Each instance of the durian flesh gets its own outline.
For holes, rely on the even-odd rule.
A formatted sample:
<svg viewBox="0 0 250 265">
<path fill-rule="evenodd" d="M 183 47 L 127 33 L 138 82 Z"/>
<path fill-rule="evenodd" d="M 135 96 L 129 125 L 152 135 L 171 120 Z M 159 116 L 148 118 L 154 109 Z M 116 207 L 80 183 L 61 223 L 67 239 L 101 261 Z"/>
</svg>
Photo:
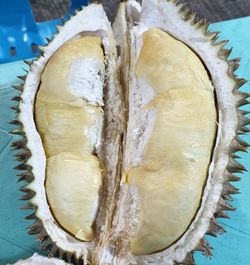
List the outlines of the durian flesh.
<svg viewBox="0 0 250 265">
<path fill-rule="evenodd" d="M 133 166 L 127 169 L 127 184 L 137 187 L 139 195 L 138 203 L 139 211 L 135 237 L 132 239 L 131 248 L 133 253 L 141 255 L 159 251 L 174 243 L 187 229 L 195 215 L 199 207 L 204 185 L 207 177 L 216 131 L 216 111 L 213 86 L 203 65 L 199 59 L 189 48 L 166 33 L 158 29 L 150 29 L 143 34 L 143 44 L 136 65 L 135 72 L 138 86 L 148 86 L 152 91 L 152 98 L 147 102 L 141 102 L 135 120 L 138 116 L 145 117 L 153 113 L 152 127 L 147 140 L 141 151 L 140 157 L 134 157 L 141 162 L 137 163 L 130 161 Z M 139 123 L 137 127 L 133 126 L 133 130 L 139 131 L 143 129 Z M 129 129 L 128 134 L 128 145 L 131 146 L 131 138 Z M 131 115 L 131 124 L 136 124 Z"/>
<path fill-rule="evenodd" d="M 22 99 L 20 117 L 27 135 L 28 147 L 33 155 L 29 162 L 33 169 L 35 180 L 28 186 L 38 194 L 30 201 L 38 207 L 37 215 L 53 242 L 65 252 L 74 253 L 77 257 L 93 264 L 112 264 L 116 265 L 143 264 L 171 265 L 183 261 L 188 253 L 198 247 L 208 229 L 221 200 L 221 196 L 229 159 L 230 145 L 235 139 L 238 122 L 237 102 L 242 98 L 235 91 L 235 81 L 228 76 L 228 64 L 218 56 L 222 46 L 211 46 L 211 36 L 206 34 L 201 26 L 194 27 L 190 21 L 184 21 L 180 13 L 182 9 L 172 1 L 148 0 L 142 2 L 142 10 L 139 3 L 132 0 L 121 4 L 114 27 L 116 42 L 101 5 L 92 4 L 79 13 L 62 27 L 59 33 L 45 51 L 43 56 L 35 62 L 27 78 Z M 115 43 L 119 46 L 120 55 L 117 59 Z M 36 128 L 32 125 L 34 109 Z M 120 85 L 122 79 L 123 95 Z M 46 197 L 49 207 L 44 201 Z"/>
<path fill-rule="evenodd" d="M 49 205 L 59 224 L 65 229 L 81 240 L 90 241 L 94 238 L 92 227 L 98 211 L 99 194 L 102 183 L 102 168 L 99 159 L 93 154 L 98 147 L 100 140 L 102 128 L 103 111 L 100 105 L 102 101 L 104 66 L 104 57 L 101 45 L 101 41 L 100 37 L 81 37 L 69 41 L 52 56 L 45 69 L 42 75 L 40 88 L 37 95 L 35 107 L 35 114 L 37 127 L 42 139 L 47 160 L 46 173 L 46 189 Z M 97 94 L 96 99 L 92 97 Z"/>
</svg>

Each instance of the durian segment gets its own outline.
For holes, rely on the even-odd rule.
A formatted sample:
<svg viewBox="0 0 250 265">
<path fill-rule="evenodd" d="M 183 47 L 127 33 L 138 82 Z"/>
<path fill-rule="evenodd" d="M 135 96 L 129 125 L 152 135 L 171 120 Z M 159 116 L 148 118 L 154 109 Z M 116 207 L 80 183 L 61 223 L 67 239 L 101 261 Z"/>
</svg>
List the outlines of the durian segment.
<svg viewBox="0 0 250 265">
<path fill-rule="evenodd" d="M 51 210 L 59 224 L 66 230 L 78 238 L 85 241 L 91 241 L 94 237 L 94 232 L 92 227 L 97 215 L 98 209 L 99 193 L 102 183 L 102 169 L 99 159 L 91 154 L 98 152 L 102 134 L 103 113 L 102 106 L 104 71 L 104 56 L 101 44 L 102 44 L 101 37 L 82 37 L 78 36 L 64 44 L 51 58 L 46 66 L 41 79 L 41 84 L 37 95 L 35 107 L 35 115 L 37 128 L 42 140 L 47 160 L 46 175 L 46 187 L 47 197 Z"/>
<path fill-rule="evenodd" d="M 204 185 L 205 185 L 216 133 L 216 123 L 217 117 L 214 94 L 214 90 L 207 73 L 202 63 L 195 53 L 185 45 L 159 29 L 154 28 L 145 32 L 143 36 L 143 44 L 136 65 L 136 75 L 139 85 L 146 85 L 153 89 L 154 95 L 153 99 L 145 105 L 141 104 L 141 111 L 145 113 L 151 110 L 155 110 L 155 118 L 148 142 L 142 152 L 141 162 L 126 171 L 126 180 L 129 185 L 137 188 L 139 197 L 138 202 L 139 211 L 135 235 L 132 239 L 131 250 L 135 255 L 147 255 L 165 249 L 176 241 L 187 229 L 195 216 L 200 204 Z"/>
<path fill-rule="evenodd" d="M 96 217 L 98 209 L 99 195 L 99 190 L 102 183 L 102 175 L 100 169 L 99 159 L 94 156 L 86 156 L 73 153 L 60 153 L 60 154 L 50 158 L 47 161 L 47 174 L 46 189 L 49 200 L 50 206 L 56 218 L 60 223 L 60 225 L 69 231 L 78 238 L 85 241 L 91 241 L 94 236 L 92 228 L 93 221 Z"/>
<path fill-rule="evenodd" d="M 68 103 L 62 102 L 58 103 L 54 102 L 50 102 L 50 99 L 41 99 L 38 93 L 38 97 L 36 105 L 36 119 L 39 132 L 43 140 L 43 142 L 46 152 L 47 158 L 58 154 L 62 152 L 75 152 L 84 155 L 88 155 L 92 153 L 95 148 L 99 146 L 99 139 L 101 132 L 101 127 L 103 115 L 102 108 L 91 106 L 82 101 L 79 106 L 75 106 L 74 103 Z"/>
</svg>

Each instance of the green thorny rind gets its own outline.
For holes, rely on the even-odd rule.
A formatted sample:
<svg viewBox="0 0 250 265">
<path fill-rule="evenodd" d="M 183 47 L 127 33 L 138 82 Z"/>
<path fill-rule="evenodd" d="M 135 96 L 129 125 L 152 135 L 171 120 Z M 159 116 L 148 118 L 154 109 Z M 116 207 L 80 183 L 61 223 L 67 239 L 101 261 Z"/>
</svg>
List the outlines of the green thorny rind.
<svg viewBox="0 0 250 265">
<path fill-rule="evenodd" d="M 247 170 L 235 159 L 240 157 L 234 153 L 241 151 L 246 153 L 249 145 L 239 137 L 249 132 L 250 130 L 247 126 L 250 124 L 250 120 L 245 116 L 249 113 L 239 108 L 250 103 L 248 99 L 250 94 L 241 92 L 240 89 L 246 82 L 245 80 L 237 77 L 235 73 L 239 66 L 240 59 L 233 59 L 229 60 L 228 58 L 232 51 L 224 48 L 228 41 L 217 42 L 219 32 L 212 32 L 208 30 L 209 24 L 206 20 L 199 18 L 196 13 L 192 12 L 187 5 L 176 0 L 166 0 L 175 4 L 179 9 L 180 14 L 184 20 L 203 32 L 204 35 L 211 40 L 212 46 L 221 46 L 218 56 L 221 60 L 227 61 L 228 65 L 228 76 L 235 81 L 235 86 L 234 93 L 240 97 L 237 105 L 238 109 L 238 126 L 235 138 L 231 144 L 230 151 L 230 161 L 227 167 L 224 179 L 224 188 L 217 206 L 217 210 L 214 214 L 214 216 L 210 221 L 210 227 L 206 234 L 216 237 L 226 231 L 216 220 L 218 218 L 229 218 L 228 214 L 224 211 L 234 211 L 235 209 L 227 202 L 233 200 L 231 194 L 238 194 L 239 190 L 230 183 L 241 179 L 233 174 L 237 173 L 241 173 Z M 33 213 L 26 217 L 29 220 L 34 219 L 35 223 L 28 227 L 30 235 L 36 235 L 38 241 L 41 245 L 41 249 L 49 251 L 49 256 L 59 257 L 72 264 L 84 264 L 83 258 L 76 258 L 75 253 L 69 253 L 57 247 L 45 230 L 41 221 L 36 217 L 37 206 L 33 205 L 30 201 L 35 195 L 35 192 L 27 188 L 28 184 L 34 180 L 34 176 L 32 172 L 32 168 L 28 163 L 31 153 L 27 146 L 27 139 L 23 129 L 23 125 L 18 118 L 18 114 L 20 113 L 19 104 L 22 100 L 21 96 L 17 96 L 12 99 L 19 103 L 11 108 L 17 113 L 17 118 L 10 123 L 17 127 L 10 133 L 21 136 L 19 140 L 12 143 L 12 148 L 19 151 L 15 155 L 20 164 L 14 168 L 23 172 L 18 175 L 18 181 L 27 183 L 20 189 L 24 194 L 21 199 L 29 202 L 22 209 L 33 210 Z M 175 262 L 175 264 L 191 265 L 195 265 L 193 254 L 196 251 L 201 251 L 205 256 L 212 257 L 212 246 L 203 238 L 192 252 L 188 253 L 182 262 Z M 64 25 L 69 20 L 62 19 L 62 24 L 57 26 L 57 35 Z M 20 84 L 12 87 L 22 93 L 24 84 Z M 24 61 L 30 68 L 35 61 Z M 44 47 L 40 47 L 40 55 L 37 60 L 43 55 Z M 26 76 L 20 76 L 19 79 L 25 83 Z M 47 39 L 48 45 L 53 40 Z M 77 15 L 77 11 L 73 14 Z"/>
</svg>

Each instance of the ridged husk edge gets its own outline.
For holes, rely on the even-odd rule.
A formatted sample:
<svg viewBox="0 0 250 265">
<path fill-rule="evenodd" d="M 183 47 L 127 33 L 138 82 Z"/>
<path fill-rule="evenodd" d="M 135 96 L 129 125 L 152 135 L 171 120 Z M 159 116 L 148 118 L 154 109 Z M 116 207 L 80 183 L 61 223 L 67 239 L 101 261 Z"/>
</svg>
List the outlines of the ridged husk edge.
<svg viewBox="0 0 250 265">
<path fill-rule="evenodd" d="M 17 102 L 11 109 L 15 111 L 17 116 L 15 120 L 14 120 L 9 123 L 17 127 L 10 133 L 19 136 L 19 140 L 11 143 L 12 149 L 15 150 L 15 158 L 19 163 L 14 169 L 22 172 L 16 175 L 18 178 L 17 183 L 21 182 L 25 184 L 19 190 L 25 194 L 20 199 L 28 203 L 21 208 L 23 210 L 28 210 L 33 212 L 26 217 L 27 220 L 33 220 L 33 224 L 27 227 L 29 234 L 35 236 L 37 241 L 40 245 L 42 251 L 47 251 L 49 257 L 56 257 L 64 260 L 69 263 L 79 265 L 88 264 L 86 260 L 84 262 L 83 257 L 79 257 L 73 252 L 66 252 L 62 249 L 57 246 L 55 242 L 53 242 L 51 238 L 45 229 L 41 220 L 37 217 L 36 213 L 38 208 L 36 205 L 32 204 L 31 199 L 36 195 L 34 191 L 28 188 L 29 184 L 33 182 L 34 178 L 33 172 L 31 167 L 28 162 L 32 155 L 30 151 L 27 146 L 27 138 L 25 134 L 22 122 L 19 120 L 18 116 L 20 112 L 19 104 L 22 100 L 21 96 L 23 91 L 27 75 L 19 76 L 18 77 L 21 83 L 17 85 L 13 85 L 12 87 L 19 92 L 19 95 L 12 98 L 12 101 Z M 37 59 L 31 60 L 24 60 L 24 62 L 28 67 L 30 71 L 32 65 L 42 57 L 44 53 L 44 48 L 48 46 L 53 39 L 46 38 L 48 44 L 44 46 L 39 46 L 40 54 Z M 61 23 L 56 26 L 56 32 L 53 37 L 60 33 L 60 29 L 69 21 L 71 17 L 76 15 L 78 11 L 80 11 L 85 7 L 81 7 L 81 8 L 77 10 L 70 16 L 66 18 L 64 17 L 61 18 Z"/>
<path fill-rule="evenodd" d="M 250 119 L 246 116 L 250 113 L 240 109 L 241 107 L 249 104 L 249 98 L 250 94 L 241 92 L 240 89 L 246 82 L 246 80 L 238 77 L 235 72 L 239 67 L 240 58 L 228 59 L 233 49 L 226 49 L 225 46 L 229 41 L 218 41 L 219 32 L 212 32 L 208 30 L 209 24 L 206 20 L 199 18 L 197 14 L 191 11 L 187 5 L 175 0 L 166 0 L 175 4 L 179 9 L 181 14 L 186 22 L 191 24 L 198 29 L 202 30 L 206 36 L 211 38 L 211 45 L 220 47 L 219 58 L 228 63 L 228 74 L 235 82 L 235 86 L 234 93 L 240 96 L 238 103 L 238 126 L 235 138 L 231 144 L 230 151 L 230 161 L 227 167 L 224 179 L 225 179 L 224 188 L 214 216 L 211 220 L 209 229 L 206 234 L 215 237 L 225 232 L 225 228 L 216 221 L 220 218 L 229 218 L 228 211 L 233 211 L 236 209 L 229 204 L 233 199 L 232 195 L 239 194 L 239 189 L 230 183 L 240 181 L 240 178 L 234 174 L 246 172 L 246 168 L 237 161 L 240 155 L 236 152 L 247 152 L 249 144 L 241 139 L 241 136 L 247 134 L 250 130 L 247 126 L 250 124 Z M 11 133 L 15 135 L 19 135 L 20 139 L 12 143 L 12 148 L 16 151 L 15 155 L 16 159 L 19 163 L 14 169 L 21 171 L 18 175 L 18 182 L 26 183 L 20 189 L 24 194 L 20 199 L 29 202 L 21 209 L 30 210 L 34 212 L 25 218 L 29 220 L 34 220 L 34 223 L 28 227 L 29 234 L 37 237 L 36 241 L 41 244 L 41 249 L 49 251 L 49 256 L 58 257 L 63 259 L 67 262 L 74 264 L 88 264 L 81 257 L 77 258 L 75 254 L 67 252 L 57 247 L 45 230 L 42 223 L 36 216 L 37 207 L 29 201 L 35 196 L 35 192 L 26 187 L 34 180 L 34 176 L 32 172 L 32 168 L 28 163 L 31 153 L 27 146 L 27 139 L 23 129 L 23 125 L 17 117 L 20 112 L 19 103 L 22 99 L 20 95 L 13 97 L 12 100 L 18 103 L 10 108 L 16 112 L 17 118 L 9 123 L 16 127 Z M 175 262 L 176 265 L 195 265 L 193 253 L 199 251 L 207 257 L 212 257 L 212 246 L 203 238 L 194 250 L 188 254 L 182 262 Z M 26 75 L 18 77 L 22 83 L 12 87 L 22 93 Z M 69 20 L 62 19 L 62 24 L 58 25 L 55 35 L 59 33 L 61 27 Z M 36 60 L 31 61 L 23 61 L 30 67 Z M 40 47 L 40 56 L 43 56 L 43 47 Z M 47 38 L 48 46 L 51 40 Z"/>
</svg>

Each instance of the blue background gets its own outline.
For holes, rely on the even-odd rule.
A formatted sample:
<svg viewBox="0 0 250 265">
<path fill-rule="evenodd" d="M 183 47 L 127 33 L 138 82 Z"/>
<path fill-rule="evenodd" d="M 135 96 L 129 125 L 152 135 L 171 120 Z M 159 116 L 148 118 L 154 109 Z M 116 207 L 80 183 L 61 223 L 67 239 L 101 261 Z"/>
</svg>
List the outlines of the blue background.
<svg viewBox="0 0 250 265">
<path fill-rule="evenodd" d="M 24 74 L 22 67 L 27 68 L 21 61 L 13 63 L 5 64 L 0 65 L 0 265 L 4 265 L 9 262 L 13 263 L 21 258 L 26 258 L 30 256 L 35 252 L 39 251 L 39 247 L 34 241 L 34 237 L 27 234 L 27 228 L 32 222 L 25 219 L 29 212 L 20 210 L 24 203 L 18 199 L 23 195 L 17 189 L 25 184 L 17 184 L 17 172 L 13 169 L 18 163 L 14 161 L 13 152 L 10 147 L 11 142 L 17 138 L 7 133 L 14 128 L 8 123 L 15 118 L 15 112 L 8 109 L 15 104 L 10 99 L 18 93 L 11 88 L 11 85 L 20 83 L 16 76 Z M 236 185 L 240 190 L 242 194 L 234 196 L 235 200 L 232 205 L 237 208 L 236 212 L 230 213 L 231 220 L 224 219 L 219 222 L 226 228 L 227 233 L 215 239 L 208 236 L 208 240 L 214 248 L 212 259 L 208 259 L 199 253 L 195 254 L 195 259 L 198 265 L 250 265 L 250 180 L 249 173 L 245 173 L 241 175 L 242 181 Z M 250 79 L 250 17 L 212 24 L 210 28 L 216 31 L 221 31 L 221 38 L 230 40 L 228 47 L 234 46 L 232 57 L 242 57 L 241 65 L 237 72 L 240 77 Z M 249 154 L 240 154 L 243 158 L 239 160 L 244 164 L 246 168 L 250 169 L 249 164 L 250 158 Z M 250 87 L 247 83 L 243 88 L 244 91 L 250 92 Z M 250 137 L 246 136 L 244 139 L 250 142 Z M 244 108 L 250 110 L 250 106 Z"/>
</svg>

